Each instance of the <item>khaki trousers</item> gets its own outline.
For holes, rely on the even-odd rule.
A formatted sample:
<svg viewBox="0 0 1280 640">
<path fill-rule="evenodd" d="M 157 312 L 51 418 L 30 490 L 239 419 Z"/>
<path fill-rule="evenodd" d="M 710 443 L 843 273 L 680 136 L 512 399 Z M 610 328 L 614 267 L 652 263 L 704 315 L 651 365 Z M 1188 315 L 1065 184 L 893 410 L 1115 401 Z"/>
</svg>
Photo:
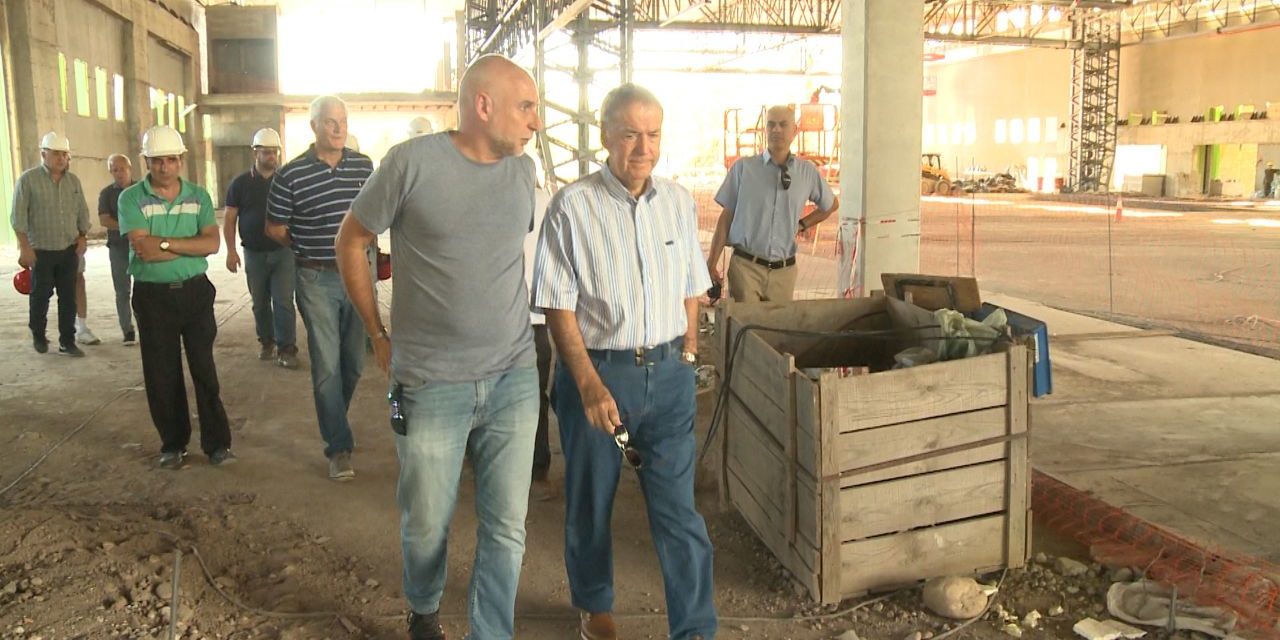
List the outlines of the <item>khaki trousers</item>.
<svg viewBox="0 0 1280 640">
<path fill-rule="evenodd" d="M 779 302 L 792 300 L 797 276 L 797 266 L 793 265 L 779 269 L 770 269 L 735 254 L 731 259 L 727 275 L 730 298 L 736 302 Z"/>
</svg>

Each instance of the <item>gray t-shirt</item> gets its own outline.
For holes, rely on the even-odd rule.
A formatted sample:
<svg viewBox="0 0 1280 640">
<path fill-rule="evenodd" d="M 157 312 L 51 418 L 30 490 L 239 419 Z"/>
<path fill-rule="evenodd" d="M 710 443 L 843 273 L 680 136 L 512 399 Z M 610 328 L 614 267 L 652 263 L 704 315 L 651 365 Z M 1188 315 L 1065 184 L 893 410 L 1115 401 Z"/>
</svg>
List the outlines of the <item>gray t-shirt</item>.
<svg viewBox="0 0 1280 640">
<path fill-rule="evenodd" d="M 352 204 L 352 213 L 361 224 L 377 235 L 390 228 L 393 260 L 392 333 L 392 373 L 396 381 L 411 388 L 434 382 L 466 382 L 484 379 L 514 368 L 536 364 L 524 272 L 524 239 L 531 231 L 534 207 L 534 167 L 527 156 L 508 157 L 490 165 L 470 161 L 455 148 L 449 131 L 410 139 L 391 148 Z"/>
</svg>

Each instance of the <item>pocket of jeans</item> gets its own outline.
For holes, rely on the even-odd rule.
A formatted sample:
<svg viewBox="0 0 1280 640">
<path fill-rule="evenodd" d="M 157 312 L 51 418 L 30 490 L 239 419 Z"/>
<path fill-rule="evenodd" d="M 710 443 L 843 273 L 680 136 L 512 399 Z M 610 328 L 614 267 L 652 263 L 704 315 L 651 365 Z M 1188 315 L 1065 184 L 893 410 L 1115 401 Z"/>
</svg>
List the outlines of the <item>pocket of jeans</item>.
<svg viewBox="0 0 1280 640">
<path fill-rule="evenodd" d="M 298 280 L 304 283 L 311 284 L 318 282 L 320 274 L 320 272 L 316 270 L 304 268 L 298 268 L 296 272 Z"/>
</svg>

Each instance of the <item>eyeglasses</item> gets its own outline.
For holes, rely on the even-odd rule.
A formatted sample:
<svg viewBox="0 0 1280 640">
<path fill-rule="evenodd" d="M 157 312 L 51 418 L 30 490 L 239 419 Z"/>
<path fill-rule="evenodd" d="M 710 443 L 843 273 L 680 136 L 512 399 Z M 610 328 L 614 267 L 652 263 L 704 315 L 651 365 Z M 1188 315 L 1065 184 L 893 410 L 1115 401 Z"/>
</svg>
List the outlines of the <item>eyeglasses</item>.
<svg viewBox="0 0 1280 640">
<path fill-rule="evenodd" d="M 783 190 L 789 190 L 792 180 L 786 165 L 785 164 L 780 166 L 781 172 L 780 176 L 781 184 Z"/>
<path fill-rule="evenodd" d="M 625 426 L 618 426 L 614 431 L 613 435 L 615 443 L 618 447 L 626 461 L 636 470 L 641 470 L 643 461 L 638 451 L 629 444 L 629 433 Z"/>
</svg>

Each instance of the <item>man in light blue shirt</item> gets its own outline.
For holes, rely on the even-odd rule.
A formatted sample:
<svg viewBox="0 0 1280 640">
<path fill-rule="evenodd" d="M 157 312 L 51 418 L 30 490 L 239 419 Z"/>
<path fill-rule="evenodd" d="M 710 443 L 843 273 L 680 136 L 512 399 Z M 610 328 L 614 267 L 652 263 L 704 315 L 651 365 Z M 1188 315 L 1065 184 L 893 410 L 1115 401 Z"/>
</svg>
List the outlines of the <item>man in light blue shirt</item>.
<svg viewBox="0 0 1280 640">
<path fill-rule="evenodd" d="M 660 152 L 663 109 L 651 92 L 628 83 L 609 92 L 601 111 L 602 144 L 608 151 L 607 167 L 560 190 L 550 203 L 536 253 L 532 305 L 546 313 L 560 362 L 553 385 L 553 405 L 559 422 L 566 477 L 566 565 L 573 605 L 580 610 L 580 637 L 589 640 L 614 640 L 618 634 L 611 614 L 614 602 L 610 519 L 623 456 L 640 477 L 652 533 L 664 579 L 670 639 L 713 638 L 718 624 L 713 602 L 712 551 L 705 525 L 694 504 L 694 432 L 698 297 L 711 285 L 697 238 L 696 205 L 690 193 L 672 181 L 651 176 Z"/>
<path fill-rule="evenodd" d="M 791 153 L 790 148 L 797 133 L 795 110 L 790 106 L 773 106 L 766 111 L 767 151 L 759 155 L 740 158 L 733 164 L 715 199 L 723 208 L 713 238 L 707 265 L 714 281 L 722 281 L 718 264 L 726 244 L 734 249 L 729 268 L 729 296 L 736 301 L 791 301 L 796 279 L 796 236 L 819 224 L 838 208 L 840 202 L 814 164 Z M 817 209 L 804 216 L 807 202 L 813 202 Z"/>
</svg>

